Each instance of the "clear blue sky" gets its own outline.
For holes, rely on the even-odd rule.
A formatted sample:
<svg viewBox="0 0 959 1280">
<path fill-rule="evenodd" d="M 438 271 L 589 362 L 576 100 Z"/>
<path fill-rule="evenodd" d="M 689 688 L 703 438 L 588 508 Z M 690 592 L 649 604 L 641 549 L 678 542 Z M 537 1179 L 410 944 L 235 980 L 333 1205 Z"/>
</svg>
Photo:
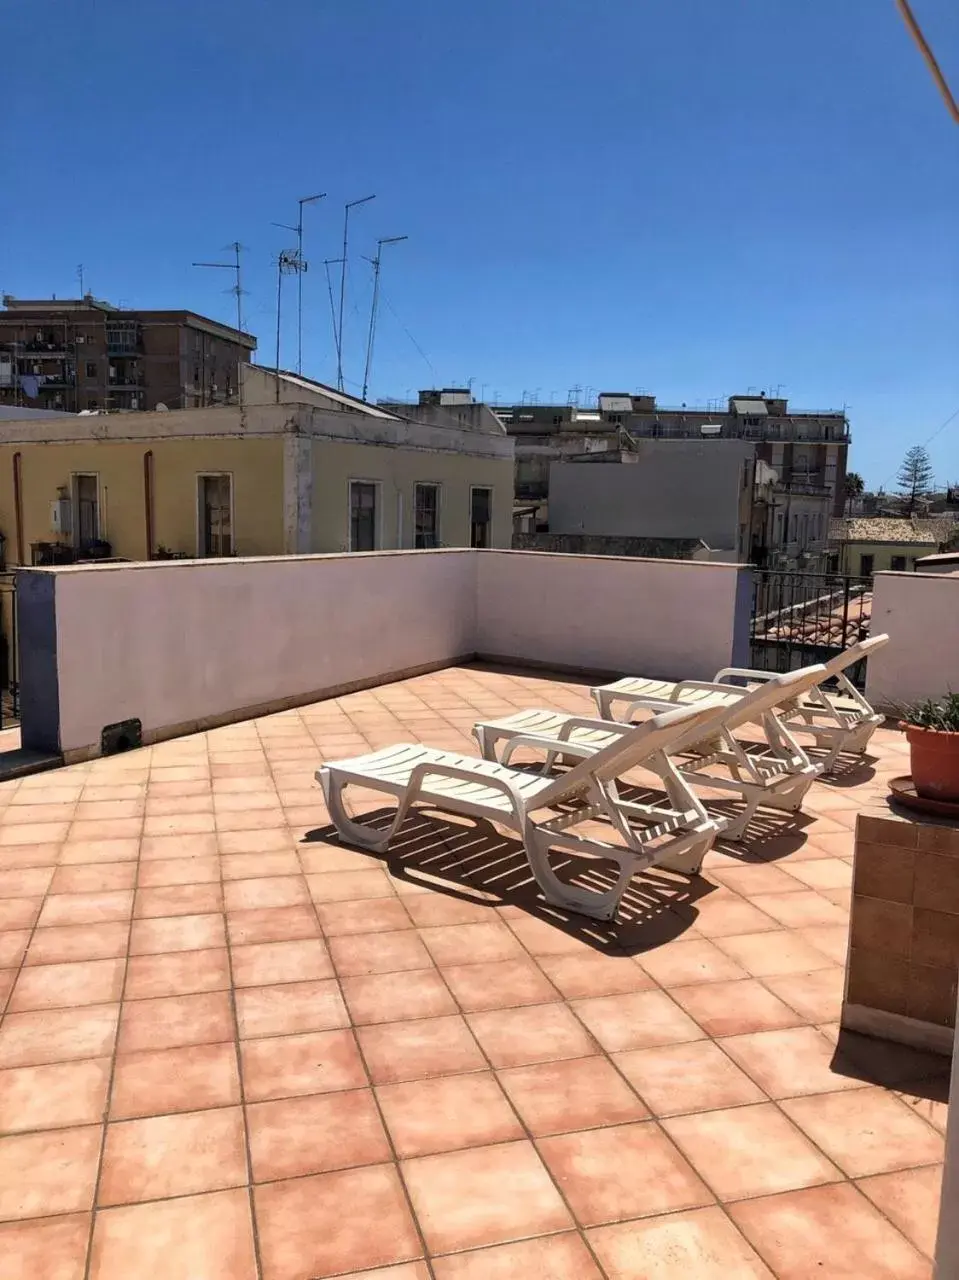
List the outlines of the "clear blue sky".
<svg viewBox="0 0 959 1280">
<path fill-rule="evenodd" d="M 261 362 L 273 362 L 275 254 L 290 239 L 270 221 L 295 222 L 296 197 L 326 190 L 329 199 L 308 211 L 304 371 L 326 380 L 336 372 L 322 259 L 338 255 L 344 200 L 377 192 L 377 200 L 354 215 L 345 355 L 349 390 L 360 384 L 370 289 L 368 255 L 377 236 L 408 234 L 387 260 L 373 394 L 403 396 L 422 386 L 473 381 L 476 393 L 518 398 L 524 389 L 564 399 L 570 386 L 651 391 L 669 405 L 779 385 L 797 407 L 849 406 L 854 435 L 852 463 L 873 485 L 888 479 L 908 445 L 924 440 L 959 404 L 959 134 L 889 0 L 291 0 L 59 0 L 38 16 L 29 3 L 5 7 L 3 179 L 0 183 L 0 289 L 22 296 L 76 295 L 79 261 L 94 294 L 126 305 L 191 308 L 231 321 L 228 274 L 193 270 L 191 259 L 218 259 L 231 239 L 245 243 L 245 324 L 259 336 Z M 959 84 L 959 9 L 954 0 L 914 0 L 915 8 L 955 87 Z M 959 418 L 930 447 L 939 479 L 959 479 Z M 282 363 L 295 362 L 295 329 L 284 325 Z"/>
</svg>

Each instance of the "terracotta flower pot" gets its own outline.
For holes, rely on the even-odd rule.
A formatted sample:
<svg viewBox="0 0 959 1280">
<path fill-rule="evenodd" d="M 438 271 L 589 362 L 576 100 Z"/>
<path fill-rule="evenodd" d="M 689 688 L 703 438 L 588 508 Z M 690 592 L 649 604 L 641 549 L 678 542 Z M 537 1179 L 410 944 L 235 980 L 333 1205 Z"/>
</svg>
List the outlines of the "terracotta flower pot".
<svg viewBox="0 0 959 1280">
<path fill-rule="evenodd" d="M 928 799 L 954 803 L 959 802 L 959 732 L 950 732 L 903 724 L 910 750 L 912 780 L 918 795 Z"/>
</svg>

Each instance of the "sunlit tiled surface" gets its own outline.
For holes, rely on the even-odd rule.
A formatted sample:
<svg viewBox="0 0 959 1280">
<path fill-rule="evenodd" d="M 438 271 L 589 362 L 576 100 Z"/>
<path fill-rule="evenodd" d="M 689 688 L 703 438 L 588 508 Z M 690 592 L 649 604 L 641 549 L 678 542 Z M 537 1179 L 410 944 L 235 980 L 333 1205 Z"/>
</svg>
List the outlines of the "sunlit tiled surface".
<svg viewBox="0 0 959 1280">
<path fill-rule="evenodd" d="M 0 1105 L 0 1274 L 6 1279 L 302 1280 L 345 1274 L 383 1280 L 556 1280 L 766 1277 L 929 1277 L 935 1225 L 947 1078 L 944 1060 L 837 1034 L 856 807 L 906 767 L 898 734 L 880 734 L 872 757 L 837 782 L 815 786 L 803 817 L 764 819 L 744 845 L 713 852 L 699 881 L 654 872 L 636 882 L 615 927 L 554 915 L 539 904 L 517 844 L 489 830 L 416 815 L 386 862 L 337 845 L 312 776 L 318 763 L 406 739 L 470 751 L 473 721 L 529 705 L 585 710 L 585 685 L 467 667 L 1 786 L 0 793 Z"/>
</svg>

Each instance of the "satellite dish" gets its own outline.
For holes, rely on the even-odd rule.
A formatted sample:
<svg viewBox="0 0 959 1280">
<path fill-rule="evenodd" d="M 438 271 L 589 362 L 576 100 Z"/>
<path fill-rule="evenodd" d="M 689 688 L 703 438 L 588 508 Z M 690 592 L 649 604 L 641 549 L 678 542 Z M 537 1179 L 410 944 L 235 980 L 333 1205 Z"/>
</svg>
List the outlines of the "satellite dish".
<svg viewBox="0 0 959 1280">
<path fill-rule="evenodd" d="M 156 406 L 156 411 L 169 411 L 168 405 L 160 401 Z"/>
</svg>

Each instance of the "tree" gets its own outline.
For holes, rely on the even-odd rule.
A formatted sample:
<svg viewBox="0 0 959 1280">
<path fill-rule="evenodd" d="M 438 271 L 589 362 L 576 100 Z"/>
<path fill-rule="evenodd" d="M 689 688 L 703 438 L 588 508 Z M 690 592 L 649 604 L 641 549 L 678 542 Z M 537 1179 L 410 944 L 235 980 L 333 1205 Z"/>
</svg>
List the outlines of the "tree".
<svg viewBox="0 0 959 1280">
<path fill-rule="evenodd" d="M 907 515 L 912 515 L 920 498 L 931 491 L 933 478 L 933 467 L 928 453 L 923 446 L 914 446 L 908 450 L 899 471 L 897 481 L 898 491 L 905 501 Z"/>
<path fill-rule="evenodd" d="M 854 501 L 861 496 L 864 491 L 864 482 L 862 477 L 859 473 L 853 472 L 848 472 L 845 477 L 844 484 L 844 495 L 846 503 L 847 512 Z"/>
</svg>

